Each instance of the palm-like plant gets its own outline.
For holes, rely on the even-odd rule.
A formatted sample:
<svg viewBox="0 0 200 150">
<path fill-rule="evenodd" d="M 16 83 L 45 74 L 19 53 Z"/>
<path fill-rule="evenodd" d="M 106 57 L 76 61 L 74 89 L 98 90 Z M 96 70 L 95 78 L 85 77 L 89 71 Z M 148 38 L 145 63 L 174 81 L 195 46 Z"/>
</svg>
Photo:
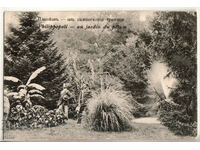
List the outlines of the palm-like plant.
<svg viewBox="0 0 200 150">
<path fill-rule="evenodd" d="M 13 97 L 13 99 L 18 99 L 23 103 L 28 103 L 30 107 L 32 104 L 30 100 L 30 98 L 34 97 L 39 98 L 45 99 L 44 98 L 41 91 L 45 90 L 45 88 L 44 87 L 40 85 L 35 83 L 31 83 L 32 80 L 36 78 L 39 74 L 40 73 L 46 69 L 46 67 L 44 66 L 39 68 L 37 70 L 33 72 L 26 83 L 25 85 L 20 79 L 19 79 L 15 77 L 11 76 L 4 76 L 4 80 L 9 81 L 15 82 L 16 83 L 20 83 L 20 84 L 17 89 L 18 92 L 11 92 L 8 94 L 6 95 L 9 97 Z"/>
</svg>

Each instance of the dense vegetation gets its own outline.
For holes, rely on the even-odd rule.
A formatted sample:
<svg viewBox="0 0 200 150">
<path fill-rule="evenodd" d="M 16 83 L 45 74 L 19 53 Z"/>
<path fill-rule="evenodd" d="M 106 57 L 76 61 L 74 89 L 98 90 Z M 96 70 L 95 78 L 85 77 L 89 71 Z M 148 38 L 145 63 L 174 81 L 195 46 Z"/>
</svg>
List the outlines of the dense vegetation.
<svg viewBox="0 0 200 150">
<path fill-rule="evenodd" d="M 127 95 L 121 92 L 115 90 L 109 89 L 105 89 L 107 90 L 104 90 L 99 93 L 93 95 L 93 98 L 89 99 L 85 113 L 83 117 L 85 117 L 83 119 L 85 126 L 93 130 L 98 131 L 122 131 L 130 129 L 132 129 L 131 121 L 132 117 L 131 112 L 131 106 L 128 102 L 126 98 L 127 98 Z"/>
<path fill-rule="evenodd" d="M 62 88 L 62 85 L 67 77 L 66 75 L 64 63 L 62 56 L 59 52 L 54 42 L 51 37 L 52 31 L 46 30 L 41 30 L 39 26 L 39 22 L 37 18 L 39 13 L 31 12 L 24 12 L 19 15 L 19 27 L 14 27 L 10 26 L 10 34 L 6 36 L 4 44 L 4 50 L 5 54 L 4 61 L 4 76 L 12 76 L 16 77 L 25 82 L 32 72 L 41 67 L 44 66 L 46 67 L 46 70 L 42 73 L 38 77 L 34 79 L 34 82 L 38 83 L 44 86 L 45 90 L 43 93 L 46 99 L 42 100 L 38 99 L 34 100 L 35 104 L 39 104 L 51 109 L 55 108 L 56 102 L 59 98 L 59 94 Z M 16 85 L 9 83 L 13 91 L 16 91 Z"/>
<path fill-rule="evenodd" d="M 57 114 L 56 109 L 52 110 L 49 110 L 39 105 L 35 105 L 29 109 L 27 109 L 21 106 L 22 105 L 18 105 L 16 106 L 11 108 L 11 112 L 7 123 L 7 128 L 12 129 L 20 129 L 31 128 L 31 129 L 47 127 L 53 127 L 64 123 L 64 116 L 62 113 L 58 113 Z"/>
<path fill-rule="evenodd" d="M 113 17 L 120 15 L 125 18 L 125 22 L 108 22 L 106 25 L 113 27 L 125 26 L 125 28 L 104 29 L 101 31 L 76 29 L 44 30 L 39 27 L 40 22 L 36 19 L 40 14 L 33 12 L 24 12 L 19 15 L 19 25 L 16 27 L 10 27 L 10 33 L 6 36 L 4 44 L 5 57 L 4 58 L 4 74 L 7 78 L 5 84 L 8 92 L 14 92 L 18 93 L 10 101 L 12 110 L 8 120 L 13 123 L 11 128 L 16 128 L 25 124 L 29 127 L 40 127 L 55 126 L 64 122 L 63 114 L 56 113 L 56 109 L 63 83 L 69 84 L 68 89 L 72 95 L 69 106 L 69 117 L 75 119 L 77 116 L 77 107 L 83 106 L 83 121 L 86 127 L 98 131 L 122 131 L 133 128 L 130 124 L 131 119 L 135 117 L 144 117 L 154 115 L 158 115 L 162 123 L 177 135 L 196 135 L 197 107 L 197 96 L 196 92 L 197 84 L 197 65 L 196 61 L 197 47 L 196 13 L 192 12 L 159 12 L 153 15 L 153 19 L 142 23 L 134 13 L 128 16 L 115 11 L 108 16 Z M 163 95 L 162 87 L 157 88 L 150 82 L 149 75 L 152 65 L 156 61 L 160 61 L 168 66 L 168 71 L 162 78 L 164 79 L 172 76 L 177 79 L 179 84 L 171 90 L 169 99 Z M 37 83 L 43 87 L 43 90 L 33 91 L 40 95 L 33 97 L 29 91 L 33 90 L 28 87 L 32 82 Z M 43 66 L 45 68 L 28 83 L 27 80 L 35 70 Z M 26 90 L 25 97 L 21 96 L 20 89 Z M 22 121 L 18 122 L 14 119 L 22 115 Z M 32 122 L 28 122 L 27 116 L 32 115 Z M 23 104 L 23 102 L 28 100 L 29 106 Z M 14 104 L 13 101 L 19 100 L 20 104 Z M 99 13 L 99 15 L 107 16 L 109 14 Z M 36 110 L 36 114 L 31 113 Z M 37 110 L 35 107 L 42 108 Z"/>
<path fill-rule="evenodd" d="M 160 118 L 164 125 L 168 126 L 170 130 L 180 135 L 195 135 L 197 116 L 197 60 L 197 20 L 195 12 L 162 12 L 157 14 L 157 15 L 152 22 L 152 38 L 151 47 L 156 53 L 158 58 L 162 59 L 170 68 L 169 72 L 166 76 L 173 75 L 179 82 L 176 88 L 171 92 L 170 97 L 179 107 L 170 106 L 170 104 L 161 103 L 160 112 Z M 169 108 L 172 107 L 172 109 Z"/>
</svg>

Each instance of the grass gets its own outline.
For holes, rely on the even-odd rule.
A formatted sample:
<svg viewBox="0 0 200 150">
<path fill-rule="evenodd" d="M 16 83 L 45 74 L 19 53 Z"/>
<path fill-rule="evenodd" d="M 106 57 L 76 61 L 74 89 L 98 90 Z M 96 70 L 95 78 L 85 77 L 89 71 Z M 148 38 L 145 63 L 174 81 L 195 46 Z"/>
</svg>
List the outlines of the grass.
<svg viewBox="0 0 200 150">
<path fill-rule="evenodd" d="M 89 103 L 87 105 L 87 110 L 85 114 L 83 116 L 83 121 L 85 125 L 86 126 L 90 129 L 97 131 L 122 131 L 129 130 L 132 128 L 131 123 L 132 116 L 131 111 L 131 106 L 126 99 L 127 95 L 121 91 L 112 90 L 110 89 L 106 89 L 97 94 L 93 94 L 93 98 L 89 99 Z"/>
<path fill-rule="evenodd" d="M 55 127 L 39 129 L 28 130 L 8 130 L 4 131 L 4 140 L 7 141 L 156 141 L 154 140 L 161 141 L 167 140 L 170 141 L 175 141 L 173 140 L 179 141 L 194 140 L 194 138 L 192 137 L 185 137 L 177 136 L 170 132 L 167 128 L 160 124 L 151 124 L 137 123 L 133 123 L 135 128 L 131 131 L 121 132 L 102 132 L 90 131 L 84 128 L 79 124 L 78 123 L 77 125 L 75 120 L 68 120 L 67 124 L 62 125 Z"/>
</svg>

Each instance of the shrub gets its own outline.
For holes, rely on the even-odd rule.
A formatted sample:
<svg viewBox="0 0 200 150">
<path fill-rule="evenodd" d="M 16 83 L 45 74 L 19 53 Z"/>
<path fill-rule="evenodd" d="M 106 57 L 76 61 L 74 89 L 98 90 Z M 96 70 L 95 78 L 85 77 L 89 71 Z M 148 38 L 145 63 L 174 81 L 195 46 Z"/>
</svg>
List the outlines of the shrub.
<svg viewBox="0 0 200 150">
<path fill-rule="evenodd" d="M 142 104 L 138 103 L 136 100 L 132 100 L 134 101 L 131 101 L 133 107 L 131 113 L 132 111 L 133 116 L 136 118 L 143 117 L 147 117 L 147 115 L 146 115 L 148 111 L 147 107 L 146 107 Z"/>
<path fill-rule="evenodd" d="M 126 98 L 128 96 L 122 92 L 114 90 L 108 89 L 101 91 L 101 93 L 99 94 L 93 94 L 92 98 L 88 100 L 88 104 L 87 104 L 85 112 L 83 115 L 83 121 L 84 125 L 90 129 L 97 131 L 122 131 L 127 130 L 132 128 L 131 123 L 132 116 L 131 113 L 131 106 L 128 102 Z"/>
<path fill-rule="evenodd" d="M 196 121 L 192 121 L 192 116 L 188 115 L 186 109 L 183 109 L 181 105 L 177 105 L 164 101 L 162 101 L 159 106 L 159 118 L 163 125 L 164 125 L 170 129 L 174 134 L 184 136 L 196 136 L 197 134 L 197 123 Z"/>
<path fill-rule="evenodd" d="M 148 111 L 146 107 L 141 105 L 139 106 L 141 107 L 136 107 L 136 109 L 137 110 L 133 111 L 133 116 L 136 118 L 144 117 L 148 117 L 147 113 Z"/>
<path fill-rule="evenodd" d="M 28 109 L 25 109 L 22 105 L 18 105 L 16 106 L 11 108 L 11 111 L 9 117 L 7 121 L 7 127 L 11 129 L 28 128 L 36 128 L 51 127 L 56 126 L 63 123 L 65 118 L 63 114 L 59 112 L 56 112 L 56 110 L 49 110 L 39 105 L 36 105 Z"/>
</svg>

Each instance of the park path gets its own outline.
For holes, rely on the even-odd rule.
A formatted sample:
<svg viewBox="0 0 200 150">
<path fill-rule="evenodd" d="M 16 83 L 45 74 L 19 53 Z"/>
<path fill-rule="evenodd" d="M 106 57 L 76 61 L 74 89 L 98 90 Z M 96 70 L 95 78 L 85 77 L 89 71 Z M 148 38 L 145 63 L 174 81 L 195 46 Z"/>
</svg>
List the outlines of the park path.
<svg viewBox="0 0 200 150">
<path fill-rule="evenodd" d="M 159 122 L 158 118 L 154 117 L 144 117 L 142 118 L 138 118 L 131 120 L 135 123 L 139 123 L 146 124 L 160 124 L 160 120 Z"/>
</svg>

